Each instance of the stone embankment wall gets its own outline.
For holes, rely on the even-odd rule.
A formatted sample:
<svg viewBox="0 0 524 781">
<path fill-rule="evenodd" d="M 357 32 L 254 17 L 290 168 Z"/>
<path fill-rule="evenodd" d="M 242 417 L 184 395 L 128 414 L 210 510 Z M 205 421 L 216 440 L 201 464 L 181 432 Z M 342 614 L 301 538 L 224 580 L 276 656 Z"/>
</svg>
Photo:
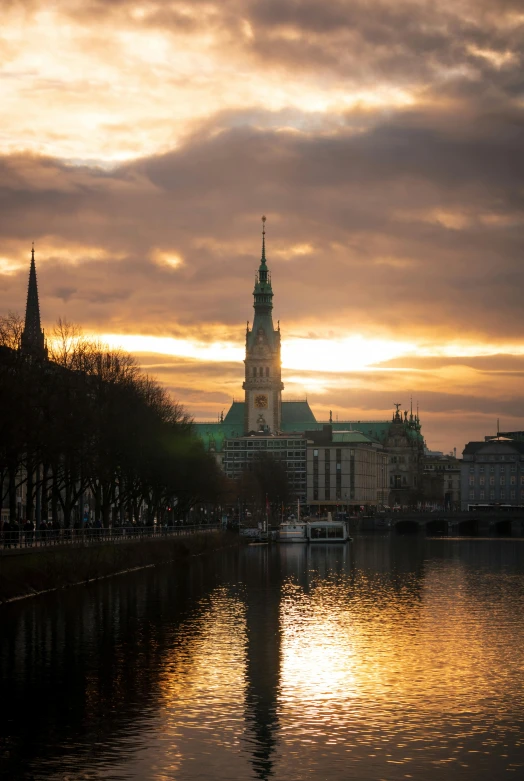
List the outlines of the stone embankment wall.
<svg viewBox="0 0 524 781">
<path fill-rule="evenodd" d="M 61 546 L 32 551 L 20 555 L 0 557 L 0 603 L 95 580 L 166 562 L 189 559 L 189 557 L 240 544 L 240 540 L 237 534 L 216 531 L 189 535 L 182 537 L 167 537 L 160 539 L 143 539 L 123 544 L 102 544 L 83 547 Z"/>
</svg>

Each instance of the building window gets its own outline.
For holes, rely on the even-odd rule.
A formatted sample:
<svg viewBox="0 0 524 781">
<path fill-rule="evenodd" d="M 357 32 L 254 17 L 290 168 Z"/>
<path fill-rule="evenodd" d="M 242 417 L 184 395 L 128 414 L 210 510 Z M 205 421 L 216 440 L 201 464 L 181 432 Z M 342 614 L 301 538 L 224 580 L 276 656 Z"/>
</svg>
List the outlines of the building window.
<svg viewBox="0 0 524 781">
<path fill-rule="evenodd" d="M 483 476 L 481 476 L 479 480 L 480 485 L 485 485 L 485 477 Z"/>
<path fill-rule="evenodd" d="M 511 466 L 511 472 L 516 472 L 517 467 L 515 463 L 512 463 Z"/>
<path fill-rule="evenodd" d="M 490 484 L 490 486 L 494 486 L 495 482 L 495 480 L 494 476 L 490 476 L 489 482 Z"/>
<path fill-rule="evenodd" d="M 505 500 L 505 490 L 501 489 L 500 493 L 500 497 L 501 501 Z"/>
<path fill-rule="evenodd" d="M 255 367 L 253 367 L 253 376 L 256 377 L 257 375 L 257 368 Z"/>
<path fill-rule="evenodd" d="M 512 500 L 515 500 L 516 496 L 516 491 L 514 490 L 512 490 L 510 495 Z"/>
<path fill-rule="evenodd" d="M 266 367 L 266 377 L 269 377 L 270 375 L 270 371 L 269 367 Z"/>
<path fill-rule="evenodd" d="M 515 485 L 516 483 L 516 477 L 515 475 L 511 475 L 510 479 L 511 485 Z"/>
<path fill-rule="evenodd" d="M 500 484 L 501 486 L 505 485 L 505 477 L 506 476 L 502 475 L 500 477 Z"/>
<path fill-rule="evenodd" d="M 494 490 L 490 490 L 490 500 L 494 500 L 495 496 L 495 494 Z"/>
<path fill-rule="evenodd" d="M 474 465 L 469 467 L 469 472 L 472 473 L 474 473 L 475 469 Z"/>
<path fill-rule="evenodd" d="M 520 480 L 521 485 L 524 485 L 524 475 L 521 475 Z"/>
<path fill-rule="evenodd" d="M 469 493 L 469 497 L 472 501 L 475 498 L 475 494 L 474 490 L 470 490 Z"/>
<path fill-rule="evenodd" d="M 485 496 L 485 492 L 484 491 L 480 491 L 480 496 L 479 494 L 480 500 L 484 500 Z"/>
<path fill-rule="evenodd" d="M 485 468 L 482 464 L 479 469 L 480 473 L 484 473 L 485 469 Z"/>
<path fill-rule="evenodd" d="M 469 485 L 474 485 L 475 483 L 475 479 L 474 475 L 471 475 L 469 478 Z"/>
<path fill-rule="evenodd" d="M 492 464 L 490 467 L 490 473 L 494 473 L 495 469 L 495 468 Z"/>
</svg>

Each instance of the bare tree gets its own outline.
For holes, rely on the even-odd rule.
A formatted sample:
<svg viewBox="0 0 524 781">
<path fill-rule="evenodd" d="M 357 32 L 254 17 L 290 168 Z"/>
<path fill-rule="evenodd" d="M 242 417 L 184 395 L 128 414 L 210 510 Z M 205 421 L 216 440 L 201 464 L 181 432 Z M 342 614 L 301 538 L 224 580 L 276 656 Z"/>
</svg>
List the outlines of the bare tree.
<svg viewBox="0 0 524 781">
<path fill-rule="evenodd" d="M 16 350 L 20 348 L 21 342 L 21 338 L 24 326 L 24 322 L 21 316 L 17 313 L 10 311 L 4 316 L 0 316 L 0 345 Z"/>
</svg>

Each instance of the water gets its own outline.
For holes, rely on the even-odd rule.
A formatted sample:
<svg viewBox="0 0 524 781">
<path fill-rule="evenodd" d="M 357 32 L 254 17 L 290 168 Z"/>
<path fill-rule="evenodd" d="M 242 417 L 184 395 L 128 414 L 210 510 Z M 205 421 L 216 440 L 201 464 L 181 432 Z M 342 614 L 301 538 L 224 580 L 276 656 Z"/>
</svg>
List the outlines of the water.
<svg viewBox="0 0 524 781">
<path fill-rule="evenodd" d="M 280 545 L 219 552 L 175 568 L 168 565 L 0 608 L 0 776 L 7 779 L 128 779 L 165 781 L 272 779 L 296 781 L 303 779 L 387 779 L 524 779 L 524 542 L 517 540 L 431 540 L 420 537 L 367 537 L 347 546 Z"/>
</svg>

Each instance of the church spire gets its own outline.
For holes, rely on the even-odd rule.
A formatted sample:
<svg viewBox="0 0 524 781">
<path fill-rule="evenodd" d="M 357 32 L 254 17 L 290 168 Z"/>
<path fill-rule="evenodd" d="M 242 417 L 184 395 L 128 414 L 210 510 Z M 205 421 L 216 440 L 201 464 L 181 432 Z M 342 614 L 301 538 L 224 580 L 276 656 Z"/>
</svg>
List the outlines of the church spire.
<svg viewBox="0 0 524 781">
<path fill-rule="evenodd" d="M 36 271 L 34 242 L 31 251 L 31 257 L 24 328 L 21 339 L 21 349 L 23 353 L 33 358 L 43 360 L 47 358 L 47 350 L 44 333 L 41 327 L 39 303 Z"/>
</svg>

